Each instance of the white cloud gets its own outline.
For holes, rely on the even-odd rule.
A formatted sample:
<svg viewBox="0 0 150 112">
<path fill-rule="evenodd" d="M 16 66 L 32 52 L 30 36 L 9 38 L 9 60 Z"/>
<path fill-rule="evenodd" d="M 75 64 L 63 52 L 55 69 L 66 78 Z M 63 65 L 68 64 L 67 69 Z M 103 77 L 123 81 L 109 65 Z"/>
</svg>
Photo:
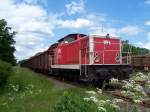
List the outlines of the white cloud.
<svg viewBox="0 0 150 112">
<path fill-rule="evenodd" d="M 141 42 L 138 42 L 134 44 L 140 47 L 145 48 L 150 50 L 150 41 L 149 41 L 145 43 Z"/>
<path fill-rule="evenodd" d="M 106 18 L 104 14 L 91 13 L 89 14 L 90 13 L 86 14 L 86 16 L 85 17 L 90 20 L 94 22 L 95 22 L 95 24 L 99 23 L 100 25 L 102 22 L 106 22 Z"/>
<path fill-rule="evenodd" d="M 148 32 L 148 38 L 150 41 L 150 32 Z"/>
<path fill-rule="evenodd" d="M 112 36 L 118 37 L 122 34 L 129 36 L 134 36 L 139 34 L 142 30 L 143 29 L 141 29 L 137 26 L 127 26 L 120 28 L 107 27 L 103 26 L 103 28 L 101 27 L 94 27 L 90 28 L 90 29 L 92 33 L 92 34 L 96 34 L 105 35 L 108 33 Z"/>
<path fill-rule="evenodd" d="M 42 4 L 42 5 L 47 7 L 48 5 L 48 0 L 23 0 L 24 3 L 29 4 L 33 4 L 37 5 L 38 3 Z"/>
<path fill-rule="evenodd" d="M 109 36 L 119 37 L 119 34 L 117 33 L 117 29 L 113 28 L 109 28 L 103 27 L 105 28 L 99 27 L 91 27 L 89 32 L 91 32 L 91 34 L 96 35 L 107 36 L 105 35 L 109 33 L 111 35 Z"/>
<path fill-rule="evenodd" d="M 148 32 L 147 37 L 147 42 L 137 42 L 136 45 L 140 47 L 146 48 L 150 50 L 150 32 Z"/>
<path fill-rule="evenodd" d="M 77 19 L 71 20 L 65 20 L 59 19 L 57 18 L 55 23 L 60 27 L 62 28 L 66 28 L 77 29 L 84 28 L 89 29 L 90 27 L 94 27 L 99 26 L 103 23 L 101 22 L 105 22 L 106 20 L 104 16 L 105 15 L 95 14 L 87 14 L 86 17 L 78 17 Z"/>
<path fill-rule="evenodd" d="M 142 30 L 137 26 L 127 26 L 122 28 L 118 31 L 122 34 L 133 36 L 139 34 Z"/>
<path fill-rule="evenodd" d="M 150 5 L 150 0 L 146 0 L 145 3 L 145 4 Z"/>
<path fill-rule="evenodd" d="M 17 35 L 16 40 L 18 42 L 20 42 L 16 44 L 16 48 L 17 52 L 16 51 L 15 55 L 19 56 L 19 59 L 26 58 L 27 58 L 33 55 L 38 52 L 41 52 L 47 49 L 49 47 L 45 45 L 44 42 L 43 36 L 41 34 L 41 38 L 39 35 L 32 33 L 34 34 L 30 33 L 31 34 L 27 33 L 23 33 L 25 34 L 21 34 Z M 38 35 L 38 39 L 36 38 Z"/>
<path fill-rule="evenodd" d="M 77 13 L 81 13 L 84 12 L 84 6 L 85 8 L 84 4 L 84 0 L 80 0 L 79 2 L 71 1 L 71 3 L 65 5 L 68 15 L 72 15 Z"/>
<path fill-rule="evenodd" d="M 63 20 L 65 21 L 61 20 L 58 20 L 58 25 L 60 25 L 60 27 L 65 28 L 80 28 L 92 26 L 93 23 L 91 23 L 93 22 L 87 19 L 79 18 L 75 20 Z"/>
<path fill-rule="evenodd" d="M 44 48 L 43 42 L 44 43 L 48 40 L 44 38 L 47 38 L 54 35 L 53 32 L 54 27 L 55 27 L 54 23 L 55 19 L 55 15 L 49 15 L 46 11 L 46 10 L 41 7 L 37 5 L 31 5 L 24 3 L 16 4 L 11 0 L 0 0 L 0 19 L 4 18 L 7 21 L 9 26 L 13 27 L 14 30 L 18 32 L 18 33 L 15 38 L 16 44 L 15 46 L 16 48 L 15 56 L 19 59 L 26 58 L 32 55 L 39 50 Z"/>
<path fill-rule="evenodd" d="M 150 21 L 147 21 L 145 24 L 149 26 L 150 26 Z"/>
<path fill-rule="evenodd" d="M 46 43 L 47 39 L 46 40 L 46 36 L 47 38 L 54 35 L 53 32 L 53 31 L 56 27 L 63 28 L 72 28 L 76 29 L 83 28 L 87 27 L 87 28 L 95 24 L 96 17 L 101 17 L 99 16 L 87 16 L 87 18 L 84 18 L 80 17 L 76 19 L 72 20 L 66 20 L 58 19 L 60 18 L 58 17 L 63 15 L 61 13 L 57 14 L 50 13 L 48 14 L 46 10 L 40 6 L 34 3 L 38 2 L 38 0 L 28 0 L 30 1 L 24 0 L 24 2 L 23 2 L 15 4 L 13 0 L 4 0 L 6 1 L 0 0 L 0 19 L 3 18 L 7 21 L 9 26 L 13 27 L 14 30 L 18 32 L 18 33 L 15 38 L 16 42 L 16 46 L 15 44 L 16 49 L 15 56 L 19 59 L 27 58 L 35 53 L 35 51 L 39 51 L 39 47 L 41 49 L 45 48 L 44 47 L 43 43 Z M 72 4 L 70 7 L 72 10 L 71 14 L 72 13 L 77 13 L 76 10 L 77 9 L 82 12 L 84 10 L 83 6 L 84 7 L 83 1 L 81 0 L 79 4 L 72 2 L 73 6 Z M 105 20 L 102 18 L 98 20 Z M 82 8 L 80 7 L 81 5 L 82 7 Z M 69 4 L 68 7 L 69 8 Z"/>
</svg>

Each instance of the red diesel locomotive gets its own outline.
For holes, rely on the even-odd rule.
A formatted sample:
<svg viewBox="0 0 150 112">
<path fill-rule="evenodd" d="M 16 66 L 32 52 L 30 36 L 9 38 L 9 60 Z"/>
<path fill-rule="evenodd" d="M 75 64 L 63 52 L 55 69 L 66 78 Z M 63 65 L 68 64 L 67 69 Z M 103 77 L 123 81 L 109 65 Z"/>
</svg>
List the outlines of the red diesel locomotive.
<svg viewBox="0 0 150 112">
<path fill-rule="evenodd" d="M 90 83 L 95 84 L 99 84 L 105 80 L 108 81 L 111 77 L 116 78 L 120 79 L 120 80 L 129 78 L 129 74 L 130 74 L 132 70 L 130 66 L 122 61 L 121 42 L 122 41 L 118 38 L 110 37 L 109 34 L 106 36 L 93 35 L 75 34 L 69 34 L 61 39 L 56 43 L 50 46 L 49 49 L 43 52 L 39 53 L 32 57 L 26 60 L 22 65 L 23 66 L 30 68 L 36 71 L 49 73 L 57 76 L 66 78 L 72 80 L 79 80 Z"/>
</svg>

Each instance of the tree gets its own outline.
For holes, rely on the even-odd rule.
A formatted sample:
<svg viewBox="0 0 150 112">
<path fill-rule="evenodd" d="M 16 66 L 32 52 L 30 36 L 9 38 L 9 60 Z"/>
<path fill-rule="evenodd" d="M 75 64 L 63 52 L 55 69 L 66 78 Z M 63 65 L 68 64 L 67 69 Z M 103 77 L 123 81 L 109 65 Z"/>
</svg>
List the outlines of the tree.
<svg viewBox="0 0 150 112">
<path fill-rule="evenodd" d="M 16 33 L 17 32 L 12 31 L 11 27 L 9 27 L 8 28 L 7 23 L 4 19 L 0 19 L 0 59 L 7 62 L 13 64 L 11 65 L 15 65 L 16 61 L 15 57 L 14 56 L 15 49 L 14 44 L 15 44 L 14 37 Z"/>
<path fill-rule="evenodd" d="M 128 40 L 124 40 L 126 41 L 122 41 L 123 49 L 123 53 L 124 51 L 123 56 L 124 56 L 128 55 L 126 53 L 128 52 L 132 52 L 133 55 L 141 55 L 148 54 L 150 51 L 150 50 L 149 50 L 145 48 L 137 47 L 131 44 L 130 45 Z"/>
</svg>

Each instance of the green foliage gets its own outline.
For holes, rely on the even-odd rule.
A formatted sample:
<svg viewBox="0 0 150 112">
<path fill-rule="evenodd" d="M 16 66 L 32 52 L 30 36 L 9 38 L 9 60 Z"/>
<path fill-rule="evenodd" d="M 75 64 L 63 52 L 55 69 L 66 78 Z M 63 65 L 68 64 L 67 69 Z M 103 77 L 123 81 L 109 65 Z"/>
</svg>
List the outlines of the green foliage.
<svg viewBox="0 0 150 112">
<path fill-rule="evenodd" d="M 22 66 L 25 62 L 27 60 L 20 60 L 20 62 L 19 60 L 17 64 Z"/>
<path fill-rule="evenodd" d="M 130 43 L 126 40 L 127 41 L 122 41 L 122 46 L 123 44 L 122 48 L 123 46 L 123 52 L 126 52 L 122 55 L 125 56 L 126 56 L 126 53 L 130 51 L 131 52 L 133 52 L 131 53 L 135 55 L 139 55 L 143 54 L 141 55 L 148 54 L 150 51 L 148 49 L 134 46 L 135 45 L 128 44 Z"/>
<path fill-rule="evenodd" d="M 124 81 L 123 80 L 124 84 L 122 87 L 123 91 L 122 89 L 121 94 L 125 96 L 125 97 L 129 97 L 133 99 L 132 100 L 136 103 L 140 103 L 146 99 L 148 98 L 148 96 L 146 92 L 145 92 L 143 87 L 139 84 L 137 84 L 134 80 L 130 80 L 128 81 Z"/>
<path fill-rule="evenodd" d="M 16 32 L 13 31 L 12 33 L 11 27 L 7 27 L 7 22 L 3 19 L 1 19 L 0 22 L 0 59 L 7 62 L 12 64 L 15 65 L 16 61 L 16 60 L 13 54 L 15 51 L 15 50 L 14 43 L 15 45 L 14 37 L 16 33 Z"/>
<path fill-rule="evenodd" d="M 49 88 L 51 87 L 51 83 L 49 81 L 45 76 L 41 75 L 38 74 L 30 71 L 29 70 L 18 67 L 14 67 L 14 75 L 13 75 L 9 78 L 9 82 L 7 83 L 14 85 L 19 85 L 19 90 L 22 91 L 26 90 L 27 86 L 30 85 L 35 85 L 35 89 L 42 88 L 46 88 L 44 89 Z"/>
<path fill-rule="evenodd" d="M 11 75 L 13 71 L 11 65 L 7 63 L 0 60 L 0 87 L 1 87 L 5 86 L 8 80 L 9 76 L 11 76 Z"/>
<path fill-rule="evenodd" d="M 3 92 L 3 94 L 0 94 L 0 112 L 20 112 L 20 110 L 23 112 L 47 112 L 50 110 L 57 100 L 62 92 L 63 91 L 56 91 L 52 90 L 53 88 L 52 83 L 46 76 L 35 73 L 27 69 L 22 68 L 18 67 L 13 67 L 13 71 L 14 71 L 13 75 L 10 76 L 7 83 L 7 88 Z"/>
<path fill-rule="evenodd" d="M 94 104 L 93 102 L 88 102 L 84 101 L 82 97 L 78 94 L 76 94 L 72 92 L 64 92 L 62 96 L 58 102 L 56 104 L 54 108 L 54 112 L 97 112 L 97 108 Z"/>
<path fill-rule="evenodd" d="M 54 108 L 56 103 L 63 100 L 59 99 L 64 91 L 69 91 L 68 95 L 69 94 L 71 93 L 71 97 L 70 95 L 69 98 L 72 99 L 71 102 L 75 101 L 74 102 L 78 108 L 78 110 L 79 110 L 81 106 L 81 109 L 84 110 L 83 108 L 88 111 L 77 111 L 78 112 L 95 112 L 93 105 L 87 104 L 83 104 L 85 103 L 82 98 L 84 91 L 82 94 L 83 89 L 73 88 L 65 90 L 61 88 L 62 89 L 59 89 L 55 86 L 54 86 L 49 78 L 43 75 L 41 75 L 37 73 L 35 73 L 27 69 L 18 67 L 13 67 L 14 71 L 14 74 L 10 77 L 9 78 L 8 85 L 9 89 L 5 90 L 4 93 L 5 94 L 0 94 L 0 112 L 20 112 L 20 110 L 23 112 L 52 112 Z M 69 111 L 72 112 L 74 111 Z"/>
<path fill-rule="evenodd" d="M 3 92 L 5 94 L 0 94 L 0 112 L 52 112 L 104 112 L 105 110 L 108 112 L 115 112 L 110 110 L 117 110 L 113 108 L 116 107 L 116 104 L 114 105 L 112 96 L 109 95 L 101 92 L 101 90 L 97 91 L 98 96 L 96 96 L 100 99 L 100 103 L 95 103 L 92 101 L 86 101 L 83 97 L 87 97 L 93 100 L 94 100 L 94 97 L 90 97 L 89 95 L 85 94 L 85 91 L 87 91 L 87 88 L 76 87 L 65 89 L 67 88 L 60 88 L 60 84 L 58 85 L 52 82 L 52 80 L 49 80 L 49 78 L 43 75 L 36 73 L 33 72 L 28 69 L 17 67 L 13 67 L 13 73 L 14 74 L 9 77 L 8 82 L 9 89 L 8 89 Z M 123 104 L 121 108 L 122 109 L 123 107 L 123 110 L 127 107 Z M 97 104 L 100 104 L 98 110 L 97 108 Z M 93 90 L 93 88 L 88 88 L 88 90 Z M 121 109 L 120 112 L 122 112 Z M 143 112 L 145 112 L 144 109 Z"/>
<path fill-rule="evenodd" d="M 105 100 L 100 96 L 104 95 L 101 93 L 103 93 L 101 89 L 97 88 L 99 90 L 97 92 L 93 91 L 86 91 L 87 94 L 89 94 L 89 97 L 84 98 L 85 101 L 89 102 L 93 101 L 92 102 L 97 106 L 98 112 L 119 112 L 120 108 L 118 105 L 118 102 L 122 102 L 122 100 L 120 99 L 110 99 L 112 100 L 108 99 L 105 99 Z"/>
<path fill-rule="evenodd" d="M 100 104 L 99 108 L 100 112 L 119 112 L 120 108 L 117 104 L 110 100 L 105 100 L 107 101 L 101 100 L 100 100 L 99 104 L 100 102 L 99 106 Z M 104 111 L 105 110 L 107 111 Z"/>
</svg>

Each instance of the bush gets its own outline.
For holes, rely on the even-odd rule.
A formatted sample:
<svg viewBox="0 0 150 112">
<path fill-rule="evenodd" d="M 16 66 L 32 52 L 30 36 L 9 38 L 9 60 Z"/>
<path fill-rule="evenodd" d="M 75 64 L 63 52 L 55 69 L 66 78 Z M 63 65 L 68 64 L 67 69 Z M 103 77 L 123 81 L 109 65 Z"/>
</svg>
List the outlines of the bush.
<svg viewBox="0 0 150 112">
<path fill-rule="evenodd" d="M 92 102 L 88 102 L 88 103 L 82 99 L 84 98 L 79 95 L 81 94 L 76 94 L 72 92 L 64 92 L 64 93 L 60 99 L 56 104 L 54 108 L 54 112 L 97 112 L 97 109 L 94 103 Z"/>
<path fill-rule="evenodd" d="M 0 87 L 1 87 L 5 86 L 8 80 L 8 78 L 12 73 L 12 66 L 9 64 L 0 60 Z"/>
<path fill-rule="evenodd" d="M 102 96 L 102 92 L 103 92 L 101 89 L 97 88 L 97 92 L 93 91 L 86 91 L 86 92 L 89 96 L 84 98 L 84 100 L 88 102 L 89 104 L 89 102 L 93 102 L 97 107 L 98 111 L 96 112 L 119 112 L 120 108 L 118 105 L 118 103 L 122 102 L 124 100 L 118 99 L 110 99 L 112 100 L 108 99 L 104 99 L 106 100 L 100 98 L 99 96 Z"/>
</svg>

